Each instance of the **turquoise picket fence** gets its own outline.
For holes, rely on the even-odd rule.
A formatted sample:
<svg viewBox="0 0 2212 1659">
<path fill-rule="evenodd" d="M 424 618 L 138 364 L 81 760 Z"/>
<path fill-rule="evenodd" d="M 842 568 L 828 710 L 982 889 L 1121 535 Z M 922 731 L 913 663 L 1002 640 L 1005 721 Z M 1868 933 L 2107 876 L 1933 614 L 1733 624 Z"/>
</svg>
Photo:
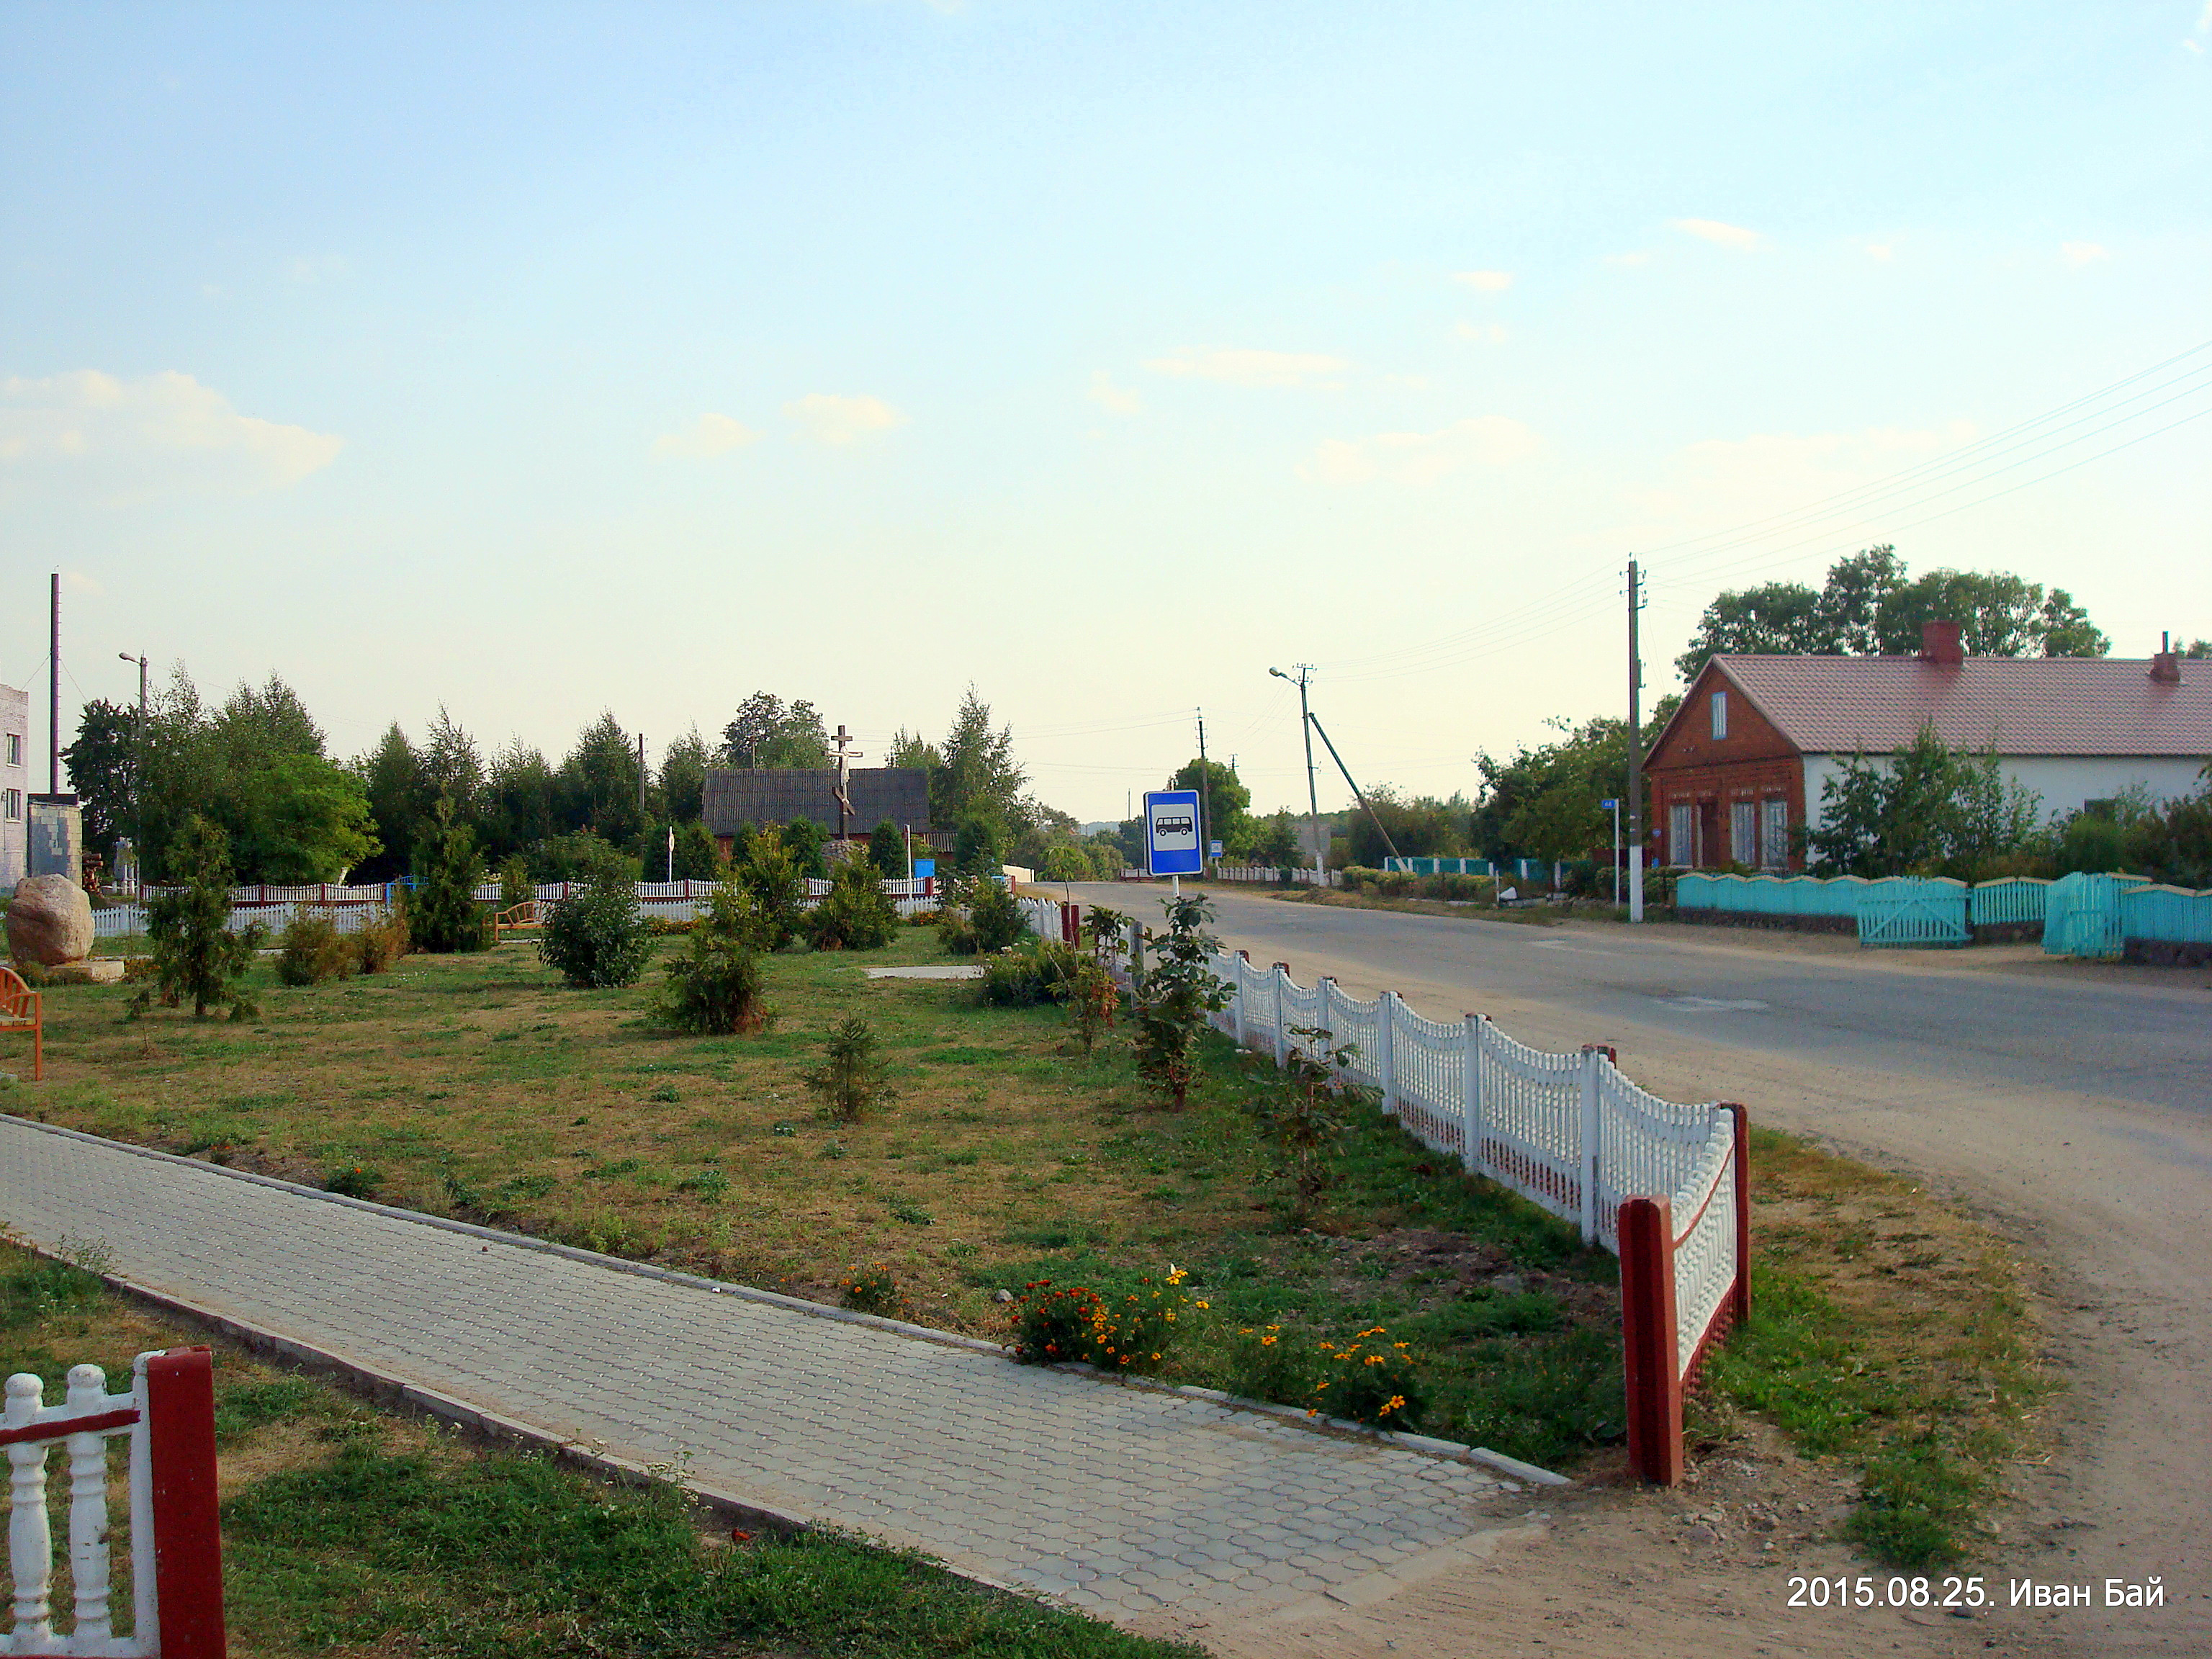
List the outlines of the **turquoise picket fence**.
<svg viewBox="0 0 2212 1659">
<path fill-rule="evenodd" d="M 1495 873 L 1490 861 L 1478 858 L 1413 857 L 1386 857 L 1384 867 L 1387 871 L 1401 871 L 1424 877 L 1447 874 L 1490 876 Z"/>
<path fill-rule="evenodd" d="M 2051 884 L 2042 944 L 2046 954 L 2101 959 L 2118 958 L 2124 947 L 2122 896 L 2130 890 L 2148 885 L 2147 878 L 2132 875 L 2075 873 L 2065 876 Z"/>
<path fill-rule="evenodd" d="M 2212 945 L 2212 890 L 2195 890 L 2162 884 L 2147 884 L 2124 890 L 2118 896 L 2122 938 L 2179 943 Z"/>
<path fill-rule="evenodd" d="M 2044 920 L 2046 895 L 2052 884 L 2037 878 L 2007 878 L 1966 888 L 1947 878 L 1881 878 L 1747 876 L 1686 872 L 1677 881 L 1677 908 L 1753 915 L 1856 918 L 1861 913 L 1862 898 L 1869 893 L 1912 891 L 1914 883 L 1931 892 L 1959 890 L 1967 895 L 1967 926 L 2039 922 Z"/>
<path fill-rule="evenodd" d="M 1971 894 L 1971 922 L 1975 926 L 2041 922 L 2045 919 L 2047 895 L 2052 884 L 2049 879 L 2034 878 L 2007 878 L 1976 884 Z"/>
<path fill-rule="evenodd" d="M 1859 944 L 1869 948 L 1966 945 L 1972 940 L 1968 917 L 1970 890 L 1966 884 L 1951 879 L 1895 878 L 1869 882 L 1860 896 L 1856 920 Z"/>
</svg>

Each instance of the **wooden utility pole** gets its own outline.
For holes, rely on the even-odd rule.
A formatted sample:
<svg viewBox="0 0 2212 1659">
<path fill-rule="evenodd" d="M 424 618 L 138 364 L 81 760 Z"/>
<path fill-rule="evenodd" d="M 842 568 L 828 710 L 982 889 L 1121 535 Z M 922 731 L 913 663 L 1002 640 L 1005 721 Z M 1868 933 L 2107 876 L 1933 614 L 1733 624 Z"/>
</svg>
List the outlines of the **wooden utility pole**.
<svg viewBox="0 0 2212 1659">
<path fill-rule="evenodd" d="M 1629 874 L 1629 921 L 1638 924 L 1644 920 L 1643 867 L 1645 845 L 1640 732 L 1641 667 L 1638 649 L 1639 614 L 1642 602 L 1638 562 L 1632 557 L 1627 567 L 1628 709 L 1626 775 Z"/>
<path fill-rule="evenodd" d="M 1207 765 L 1202 708 L 1197 711 L 1197 732 L 1200 763 L 1200 792 L 1201 795 L 1200 841 L 1201 872 L 1205 869 L 1210 847 L 1212 822 L 1210 806 L 1210 777 Z"/>
</svg>

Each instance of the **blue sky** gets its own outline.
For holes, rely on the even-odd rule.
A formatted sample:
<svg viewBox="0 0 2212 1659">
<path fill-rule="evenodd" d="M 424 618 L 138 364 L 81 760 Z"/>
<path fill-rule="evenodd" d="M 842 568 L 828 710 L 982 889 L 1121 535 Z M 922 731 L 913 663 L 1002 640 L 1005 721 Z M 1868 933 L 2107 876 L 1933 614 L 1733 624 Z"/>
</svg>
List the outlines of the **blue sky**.
<svg viewBox="0 0 2212 1659">
<path fill-rule="evenodd" d="M 2070 588 L 2130 655 L 2170 628 L 2212 636 L 2212 419 L 2157 429 L 2212 406 L 2212 350 L 2069 412 L 2025 447 L 1996 435 L 2212 340 L 2212 8 L 2184 4 L 1580 7 L 823 3 L 751 7 L 0 6 L 0 535 L 9 585 L 0 677 L 43 687 L 45 572 L 66 572 L 65 699 L 136 691 L 119 648 L 186 662 L 205 689 L 282 672 L 353 754 L 396 717 L 416 733 L 441 702 L 489 746 L 515 733 L 556 752 L 604 707 L 658 744 L 694 721 L 711 733 L 755 687 L 811 699 L 878 750 L 898 724 L 940 730 L 969 682 L 1009 721 L 1042 796 L 1085 818 L 1109 816 L 1190 752 L 1193 707 L 1268 805 L 1302 794 L 1294 703 L 1267 667 L 1316 662 L 1315 702 L 1355 769 L 1422 792 L 1472 786 L 1470 759 L 1621 703 L 1620 566 L 1638 552 L 1655 571 L 1646 661 L 1657 690 L 1694 616 L 1721 585 L 1818 574 L 1840 552 L 1890 539 L 1913 567 L 2002 568 Z"/>
</svg>

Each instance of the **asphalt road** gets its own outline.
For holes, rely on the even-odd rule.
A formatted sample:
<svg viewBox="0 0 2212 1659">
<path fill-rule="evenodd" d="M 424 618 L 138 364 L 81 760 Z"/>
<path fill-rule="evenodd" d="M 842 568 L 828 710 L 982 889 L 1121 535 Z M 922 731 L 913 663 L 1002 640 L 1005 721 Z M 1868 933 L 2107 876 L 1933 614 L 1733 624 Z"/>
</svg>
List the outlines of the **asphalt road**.
<svg viewBox="0 0 2212 1659">
<path fill-rule="evenodd" d="M 2081 1630 L 2096 1652 L 2212 1652 L 2212 1397 L 2205 1388 L 2212 1320 L 2212 972 L 2052 962 L 2032 945 L 1942 951 L 1863 951 L 1850 937 L 1573 921 L 1554 927 L 1313 905 L 1216 889 L 1214 932 L 1260 963 L 1284 960 L 1301 984 L 1330 973 L 1353 995 L 1393 988 L 1431 1018 L 1483 1012 L 1519 1040 L 1553 1048 L 1608 1041 L 1630 1076 L 1668 1098 L 1744 1102 L 1754 1121 L 1815 1135 L 1879 1165 L 1923 1178 L 1984 1215 L 2036 1263 L 2052 1364 L 2068 1387 L 2052 1411 L 2058 1455 L 2019 1474 L 2021 1504 L 2003 1542 L 2009 1570 L 2093 1577 L 2162 1573 L 2168 1606 L 2159 1616 L 2101 1618 Z M 1076 887 L 1074 896 L 1155 920 L 1164 884 Z"/>
</svg>

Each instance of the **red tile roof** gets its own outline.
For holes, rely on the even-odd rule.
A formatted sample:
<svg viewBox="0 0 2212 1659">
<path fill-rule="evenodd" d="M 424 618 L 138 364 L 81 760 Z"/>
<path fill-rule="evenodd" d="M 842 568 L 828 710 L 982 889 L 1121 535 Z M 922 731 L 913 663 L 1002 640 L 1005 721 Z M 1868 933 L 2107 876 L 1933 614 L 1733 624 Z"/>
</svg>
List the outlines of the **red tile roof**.
<svg viewBox="0 0 2212 1659">
<path fill-rule="evenodd" d="M 1957 666 L 1938 665 L 1911 656 L 1859 657 L 1721 655 L 1711 660 L 1802 752 L 1894 752 L 1909 745 L 1926 722 L 1949 744 L 2008 755 L 2172 757 L 2212 757 L 2212 660 L 2184 660 L 2179 683 L 2153 681 L 2148 659 L 1971 657 Z"/>
</svg>

